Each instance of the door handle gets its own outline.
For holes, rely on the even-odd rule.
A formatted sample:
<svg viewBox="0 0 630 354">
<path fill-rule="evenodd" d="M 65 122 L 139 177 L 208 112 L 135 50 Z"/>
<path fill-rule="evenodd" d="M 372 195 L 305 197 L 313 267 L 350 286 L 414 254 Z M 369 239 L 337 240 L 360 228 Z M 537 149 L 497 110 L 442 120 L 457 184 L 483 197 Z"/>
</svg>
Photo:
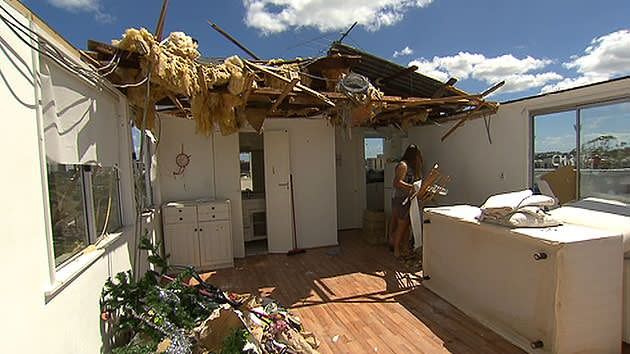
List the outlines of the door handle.
<svg viewBox="0 0 630 354">
<path fill-rule="evenodd" d="M 288 181 L 287 183 L 279 183 L 278 186 L 286 187 L 290 186 L 289 185 Z"/>
</svg>

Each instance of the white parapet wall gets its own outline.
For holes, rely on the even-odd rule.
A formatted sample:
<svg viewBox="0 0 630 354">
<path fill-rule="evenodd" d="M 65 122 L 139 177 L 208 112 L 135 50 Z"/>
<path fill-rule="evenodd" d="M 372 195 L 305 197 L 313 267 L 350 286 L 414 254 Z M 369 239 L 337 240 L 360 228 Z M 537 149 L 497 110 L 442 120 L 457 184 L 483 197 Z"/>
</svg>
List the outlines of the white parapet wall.
<svg viewBox="0 0 630 354">
<path fill-rule="evenodd" d="M 483 119 L 470 120 L 442 142 L 441 138 L 454 122 L 440 126 L 423 126 L 410 129 L 409 136 L 409 143 L 415 143 L 421 148 L 427 165 L 438 162 L 443 173 L 452 177 L 449 187 L 449 195 L 438 199 L 439 204 L 444 205 L 462 203 L 480 205 L 489 195 L 528 188 L 530 184 L 531 149 L 532 145 L 531 116 L 538 113 L 562 110 L 629 97 L 630 93 L 630 78 L 617 80 L 575 89 L 509 102 L 501 105 L 496 115 L 490 116 L 490 141 Z"/>
<path fill-rule="evenodd" d="M 91 84 L 46 59 L 34 51 L 3 22 L 0 26 L 0 98 L 3 112 L 0 116 L 4 128 L 0 133 L 2 144 L 0 159 L 3 169 L 0 186 L 1 201 L 0 206 L 0 265 L 4 271 L 0 311 L 0 329 L 3 353 L 98 353 L 107 349 L 107 335 L 100 317 L 99 301 L 102 288 L 107 278 L 119 272 L 130 270 L 134 253 L 133 248 L 135 212 L 131 166 L 131 141 L 126 99 L 106 84 Z M 110 234 L 97 246 L 59 266 L 55 265 L 51 232 L 46 163 L 51 158 L 59 159 L 64 164 L 84 164 L 112 166 L 118 170 L 122 229 Z M 23 26 L 29 27 L 48 39 L 72 60 L 81 63 L 77 53 L 18 2 L 1 0 L 0 4 Z M 55 139 L 57 149 L 52 148 L 50 139 Z M 46 100 L 56 105 L 43 105 Z"/>
</svg>

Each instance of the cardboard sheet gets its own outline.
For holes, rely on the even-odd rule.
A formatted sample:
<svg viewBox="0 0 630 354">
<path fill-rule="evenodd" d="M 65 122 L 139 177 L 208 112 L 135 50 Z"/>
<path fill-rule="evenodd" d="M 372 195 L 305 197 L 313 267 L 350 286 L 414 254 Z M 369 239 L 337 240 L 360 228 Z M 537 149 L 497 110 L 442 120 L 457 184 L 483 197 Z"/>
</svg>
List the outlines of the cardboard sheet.
<svg viewBox="0 0 630 354">
<path fill-rule="evenodd" d="M 411 202 L 410 208 L 411 230 L 413 234 L 414 240 L 414 247 L 417 249 L 422 247 L 422 233 L 423 219 L 423 215 L 418 198 L 414 198 Z M 422 181 L 422 179 L 414 183 L 414 191 L 418 191 L 420 188 Z"/>
</svg>

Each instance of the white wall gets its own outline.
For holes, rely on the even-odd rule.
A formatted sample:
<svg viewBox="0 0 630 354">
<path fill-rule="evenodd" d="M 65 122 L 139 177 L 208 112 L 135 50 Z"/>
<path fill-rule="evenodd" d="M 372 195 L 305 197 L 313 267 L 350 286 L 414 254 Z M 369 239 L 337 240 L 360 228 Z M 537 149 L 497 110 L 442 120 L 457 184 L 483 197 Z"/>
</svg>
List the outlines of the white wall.
<svg viewBox="0 0 630 354">
<path fill-rule="evenodd" d="M 5 270 L 0 305 L 0 332 L 2 336 L 2 353 L 98 353 L 102 346 L 99 300 L 102 287 L 107 277 L 130 268 L 128 236 L 133 234 L 132 228 L 105 247 L 90 254 L 81 256 L 57 272 L 49 259 L 50 244 L 47 238 L 48 226 L 45 160 L 44 135 L 44 124 L 36 95 L 42 92 L 33 85 L 39 69 L 38 57 L 3 24 L 0 27 L 0 96 L 3 112 L 0 118 L 5 128 L 0 131 L 0 162 L 4 172 L 0 178 L 0 228 L 1 232 L 0 267 Z M 131 165 L 129 136 L 113 137 L 108 146 L 100 145 L 94 149 L 117 150 L 117 154 L 108 156 L 118 163 L 120 169 L 124 219 L 127 224 L 133 210 L 130 171 Z M 117 123 L 119 133 L 128 132 L 125 98 L 110 95 L 110 98 L 98 98 L 95 107 L 98 114 L 100 106 L 118 106 L 121 116 L 113 115 L 108 118 Z M 9 10 L 27 26 L 29 22 L 24 15 L 15 11 L 4 1 L 0 1 L 0 6 Z M 83 87 L 84 83 L 76 80 L 67 80 L 69 88 Z M 85 94 L 94 98 L 99 96 L 97 87 Z M 81 135 L 81 127 L 71 128 L 71 133 Z M 94 116 L 86 116 L 85 123 L 90 125 Z"/>
<path fill-rule="evenodd" d="M 211 137 L 196 134 L 194 121 L 170 117 L 163 117 L 161 138 L 158 148 L 159 190 L 161 194 L 161 202 L 202 198 L 230 199 L 232 203 L 232 226 L 235 257 L 244 257 L 242 206 L 240 186 L 239 135 L 222 136 L 218 133 Z M 290 137 L 291 161 L 291 169 L 294 177 L 296 225 L 299 247 L 308 248 L 325 246 L 337 244 L 337 214 L 335 184 L 335 152 L 334 130 L 324 119 L 268 119 L 265 123 L 265 130 L 288 129 Z M 181 150 L 182 142 L 186 153 L 191 155 L 190 164 L 183 176 L 172 176 L 175 169 L 175 157 Z"/>
<path fill-rule="evenodd" d="M 191 120 L 180 119 L 172 117 L 161 118 L 161 130 L 159 143 L 157 148 L 158 162 L 159 190 L 161 194 L 161 203 L 179 200 L 191 200 L 201 198 L 212 198 L 215 194 L 213 166 L 214 158 L 212 147 L 212 137 L 195 133 L 195 122 Z M 181 175 L 173 174 L 179 171 L 176 161 L 176 156 L 182 152 L 182 145 L 184 154 L 190 155 L 190 162 Z"/>
<path fill-rule="evenodd" d="M 531 136 L 530 115 L 536 113 L 594 103 L 630 95 L 630 78 L 588 87 L 533 98 L 502 105 L 496 115 L 492 115 L 490 126 L 492 144 L 489 143 L 483 119 L 478 119 L 468 122 L 457 130 L 442 143 L 439 138 L 455 123 L 445 124 L 441 127 L 435 126 L 425 126 L 412 128 L 409 134 L 409 142 L 417 144 L 421 148 L 427 165 L 438 162 L 443 173 L 453 178 L 449 185 L 449 195 L 438 199 L 438 204 L 467 204 L 480 205 L 489 196 L 497 193 L 522 189 L 529 187 Z"/>
<path fill-rule="evenodd" d="M 340 230 L 349 229 L 361 228 L 363 211 L 366 207 L 367 203 L 366 188 L 366 177 L 364 155 L 364 133 L 362 128 L 352 129 L 350 138 L 341 128 L 335 128 L 335 135 L 336 161 L 336 183 L 338 226 Z"/>
<path fill-rule="evenodd" d="M 271 130 L 288 129 L 290 142 L 290 162 L 294 185 L 295 212 L 298 247 L 303 248 L 308 248 L 337 245 L 337 210 L 336 187 L 335 148 L 335 136 L 334 129 L 323 119 L 266 119 L 264 126 L 264 130 Z"/>
<path fill-rule="evenodd" d="M 233 134 L 225 137 L 216 132 L 212 137 L 196 133 L 195 121 L 168 116 L 162 116 L 160 125 L 162 130 L 157 150 L 158 159 L 157 168 L 157 187 L 154 191 L 159 194 L 158 205 L 169 201 L 203 199 L 227 199 L 231 200 L 233 240 L 235 257 L 244 257 L 243 228 L 240 184 L 239 145 L 238 134 Z M 190 162 L 181 175 L 175 175 L 174 171 L 179 171 L 176 161 L 176 157 L 182 150 L 182 144 L 184 153 L 190 156 Z"/>
</svg>

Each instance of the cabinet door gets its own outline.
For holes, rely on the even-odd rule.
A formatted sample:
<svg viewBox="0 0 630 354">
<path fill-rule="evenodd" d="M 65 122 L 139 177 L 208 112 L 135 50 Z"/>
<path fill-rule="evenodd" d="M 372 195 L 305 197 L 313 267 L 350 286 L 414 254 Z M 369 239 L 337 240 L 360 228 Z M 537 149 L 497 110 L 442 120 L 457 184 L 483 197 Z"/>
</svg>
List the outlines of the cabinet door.
<svg viewBox="0 0 630 354">
<path fill-rule="evenodd" d="M 192 265 L 196 267 L 199 265 L 199 244 L 196 226 L 195 224 L 173 224 L 165 226 L 165 249 L 167 254 L 171 254 L 168 260 L 169 265 Z"/>
<path fill-rule="evenodd" d="M 203 222 L 199 224 L 199 244 L 200 262 L 202 266 L 211 266 L 229 263 L 233 262 L 232 251 L 232 241 L 230 235 L 230 221 L 217 221 L 215 222 Z"/>
</svg>

